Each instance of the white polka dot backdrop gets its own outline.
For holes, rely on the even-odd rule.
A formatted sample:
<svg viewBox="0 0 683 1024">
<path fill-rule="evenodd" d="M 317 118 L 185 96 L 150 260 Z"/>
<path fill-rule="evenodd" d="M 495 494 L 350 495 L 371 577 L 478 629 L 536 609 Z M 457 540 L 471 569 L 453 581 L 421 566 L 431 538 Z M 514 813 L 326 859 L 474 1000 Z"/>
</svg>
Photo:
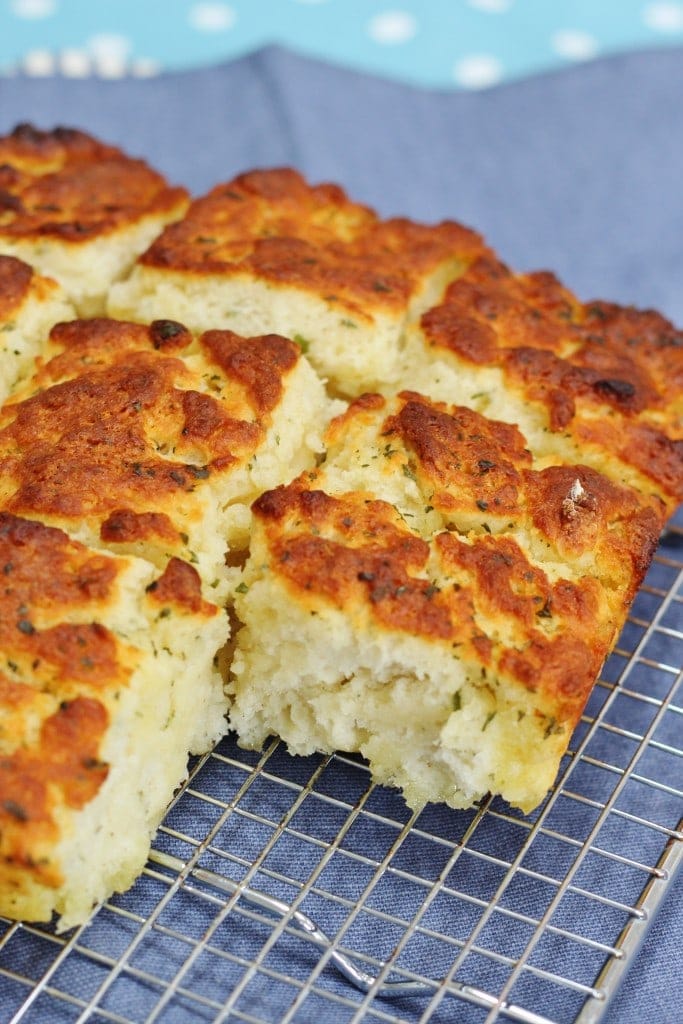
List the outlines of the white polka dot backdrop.
<svg viewBox="0 0 683 1024">
<path fill-rule="evenodd" d="M 60 75 L 77 79 L 90 75 L 111 78 L 154 75 L 161 71 L 195 67 L 228 61 L 266 45 L 274 44 L 359 68 L 381 75 L 386 74 L 430 87 L 475 89 L 619 52 L 683 42 L 683 0 L 607 0 L 603 3 L 539 0 L 376 0 L 354 3 L 337 0 L 187 0 L 157 5 L 163 12 L 163 31 L 150 44 L 148 23 L 151 11 L 143 0 L 118 0 L 107 4 L 84 0 L 0 0 L 0 74 Z"/>
<path fill-rule="evenodd" d="M 683 3 L 661 2 L 648 4 L 643 11 L 643 20 L 647 27 L 657 31 L 668 33 L 683 31 Z"/>
<path fill-rule="evenodd" d="M 88 41 L 86 49 L 92 58 L 94 70 L 100 77 L 109 78 L 119 78 L 124 76 L 128 70 L 129 57 L 132 47 L 132 42 L 128 37 L 115 33 L 101 33 L 91 37 Z"/>
<path fill-rule="evenodd" d="M 10 6 L 10 10 L 16 17 L 29 20 L 36 20 L 48 17 L 55 13 L 58 7 L 56 0 L 11 0 Z"/>
<path fill-rule="evenodd" d="M 27 52 L 24 57 L 22 65 L 22 70 L 27 74 L 34 77 L 43 77 L 51 75 L 55 72 L 56 68 L 55 56 L 47 50 L 39 49 L 34 49 Z"/>
<path fill-rule="evenodd" d="M 587 32 L 575 29 L 560 29 L 551 36 L 551 45 L 556 54 L 564 58 L 578 61 L 590 59 L 597 55 L 599 48 L 597 40 Z"/>
<path fill-rule="evenodd" d="M 503 67 L 501 63 L 495 56 L 488 54 L 471 54 L 456 62 L 453 71 L 453 76 L 456 82 L 464 88 L 475 89 L 491 86 L 500 81 L 503 76 Z"/>
<path fill-rule="evenodd" d="M 514 0 L 467 0 L 470 7 L 489 13 L 503 13 L 509 10 Z"/>
<path fill-rule="evenodd" d="M 92 73 L 92 62 L 89 54 L 83 50 L 72 48 L 61 51 L 58 57 L 58 64 L 60 72 L 66 77 L 79 78 L 86 77 Z"/>
<path fill-rule="evenodd" d="M 160 73 L 162 69 L 158 62 L 151 58 L 140 57 L 132 61 L 130 65 L 130 73 L 134 76 L 140 78 L 147 78 L 152 77 Z"/>
<path fill-rule="evenodd" d="M 232 27 L 236 20 L 235 10 L 227 4 L 221 3 L 197 3 L 189 9 L 188 19 L 191 27 L 198 31 L 210 33 L 226 31 Z"/>
<path fill-rule="evenodd" d="M 418 28 L 417 20 L 410 12 L 399 10 L 388 10 L 378 14 L 370 20 L 368 27 L 368 33 L 375 42 L 384 45 L 390 45 L 401 44 L 409 41 L 416 35 Z"/>
</svg>

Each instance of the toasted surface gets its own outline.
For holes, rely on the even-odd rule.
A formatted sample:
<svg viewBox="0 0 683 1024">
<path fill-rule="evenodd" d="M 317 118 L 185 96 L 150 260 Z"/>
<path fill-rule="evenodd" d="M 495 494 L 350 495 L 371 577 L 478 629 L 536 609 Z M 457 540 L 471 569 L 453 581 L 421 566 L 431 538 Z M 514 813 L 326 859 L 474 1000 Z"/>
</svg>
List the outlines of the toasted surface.
<svg viewBox="0 0 683 1024">
<path fill-rule="evenodd" d="M 568 460 L 582 459 L 614 479 L 660 495 L 671 513 L 683 496 L 683 333 L 657 313 L 595 301 L 582 304 L 550 274 L 513 275 L 500 261 L 487 257 L 476 260 L 460 279 L 449 286 L 443 303 L 427 312 L 413 335 L 403 379 L 413 387 L 429 383 L 432 394 L 465 402 L 502 419 L 520 424 L 538 453 L 546 452 Z"/>
<path fill-rule="evenodd" d="M 4 401 L 12 388 L 30 371 L 51 326 L 58 321 L 72 318 L 75 312 L 57 282 L 40 276 L 27 264 L 13 257 L 0 255 L 0 404 Z"/>
<path fill-rule="evenodd" d="M 224 701 L 220 680 L 212 665 L 213 651 L 227 636 L 227 623 L 217 607 L 202 600 L 197 573 L 185 563 L 172 561 L 161 576 L 150 565 L 130 558 L 115 558 L 72 541 L 61 531 L 0 511 L 0 558 L 3 586 L 0 590 L 0 646 L 3 652 L 0 686 L 3 713 L 0 729 L 0 914 L 45 920 L 56 910 L 65 926 L 85 918 L 94 903 L 116 888 L 128 885 L 143 866 L 151 834 L 165 808 L 169 793 L 184 775 L 187 749 L 205 749 L 224 729 Z"/>
<path fill-rule="evenodd" d="M 479 235 L 451 221 L 428 227 L 400 218 L 382 221 L 367 207 L 351 202 L 339 187 L 327 184 L 311 186 L 291 168 L 245 173 L 194 202 L 181 222 L 168 227 L 142 256 L 130 280 L 113 290 L 109 308 L 113 315 L 153 317 L 162 306 L 196 329 L 224 325 L 253 334 L 271 330 L 301 339 L 317 369 L 348 394 L 392 376 L 405 320 L 433 303 L 450 281 L 483 249 Z"/>
<path fill-rule="evenodd" d="M 290 485 L 265 494 L 255 502 L 252 550 L 235 608 L 245 625 L 236 640 L 231 721 L 244 741 L 259 743 L 273 730 L 301 753 L 344 746 L 367 755 L 377 779 L 400 785 L 415 807 L 434 797 L 465 807 L 491 789 L 527 810 L 538 804 L 554 777 L 560 757 L 653 552 L 664 517 L 662 505 L 584 466 L 537 464 L 518 429 L 462 407 L 449 407 L 409 391 L 390 400 L 377 395 L 363 396 L 329 426 L 326 462 Z"/>
<path fill-rule="evenodd" d="M 140 555 L 162 567 L 172 555 L 195 563 L 206 586 L 219 596 L 226 588 L 225 548 L 244 546 L 249 503 L 264 489 L 313 462 L 319 420 L 325 409 L 324 390 L 294 343 L 276 335 L 247 339 L 229 332 L 209 332 L 197 340 L 177 321 L 156 321 L 149 327 L 103 319 L 64 323 L 54 328 L 32 379 L 0 413 L 0 502 L 6 510 L 59 526 L 86 543 Z"/>
<path fill-rule="evenodd" d="M 188 203 L 186 189 L 169 187 L 164 178 L 143 161 L 131 158 L 118 149 L 77 130 L 63 127 L 44 132 L 29 125 L 20 125 L 0 140 L 0 251 L 20 257 L 61 282 L 83 314 L 102 311 L 104 296 L 110 283 L 121 276 L 166 223 L 181 216 Z"/>
</svg>

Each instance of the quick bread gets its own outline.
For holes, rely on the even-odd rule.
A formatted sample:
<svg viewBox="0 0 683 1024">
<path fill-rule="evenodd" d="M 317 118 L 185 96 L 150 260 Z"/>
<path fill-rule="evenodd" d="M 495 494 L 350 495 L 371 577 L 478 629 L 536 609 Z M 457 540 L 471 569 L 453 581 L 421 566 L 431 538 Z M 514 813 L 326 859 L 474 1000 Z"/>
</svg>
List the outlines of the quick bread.
<svg viewBox="0 0 683 1024">
<path fill-rule="evenodd" d="M 630 484 L 644 493 L 657 494 L 670 514 L 683 498 L 683 333 L 658 313 L 596 300 L 582 303 L 549 272 L 517 275 L 491 255 L 477 259 L 446 291 L 441 301 L 410 327 L 403 370 L 399 376 L 404 386 L 427 390 L 433 397 L 465 404 L 487 415 L 520 425 L 535 453 L 550 459 L 587 463 L 617 482 Z"/>
<path fill-rule="evenodd" d="M 661 505 L 585 466 L 536 461 L 518 428 L 488 419 L 465 407 L 444 406 L 410 391 L 389 400 L 377 394 L 361 397 L 329 427 L 325 463 L 288 485 L 265 493 L 255 502 L 250 556 L 236 600 L 236 615 L 244 625 L 238 635 L 232 668 L 230 720 L 242 742 L 257 748 L 271 732 L 280 735 L 295 753 L 341 749 L 364 754 L 377 781 L 399 786 L 414 809 L 435 798 L 463 808 L 493 791 L 528 812 L 544 798 L 603 661 L 612 646 L 655 547 L 662 521 Z"/>
<path fill-rule="evenodd" d="M 228 633 L 224 610 L 202 599 L 198 574 L 188 563 L 173 558 L 161 573 L 150 562 L 95 551 L 70 539 L 63 531 L 2 511 L 0 515 L 0 648 L 3 654 L 0 669 L 0 914 L 14 918 L 48 920 L 56 911 L 63 929 L 86 920 L 96 902 L 130 885 L 144 866 L 151 838 L 176 786 L 186 773 L 187 751 L 204 752 L 225 730 L 225 698 L 214 655 Z"/>
<path fill-rule="evenodd" d="M 0 425 L 0 914 L 43 921 L 56 911 L 63 927 L 85 920 L 94 904 L 133 881 L 191 751 L 205 751 L 230 726 L 244 746 L 258 747 L 273 732 L 295 752 L 347 750 L 366 755 L 375 780 L 400 787 L 413 808 L 438 799 L 460 808 L 494 792 L 527 812 L 543 800 L 668 519 L 683 496 L 683 336 L 661 316 L 603 302 L 582 303 L 550 274 L 514 274 L 474 231 L 450 220 L 432 226 L 381 217 L 334 185 L 314 185 L 287 168 L 246 172 L 191 202 L 151 168 L 77 130 L 20 127 L 0 142 L 0 343 L 2 350 Z"/>
<path fill-rule="evenodd" d="M 222 323 L 238 332 L 253 334 L 274 331 L 298 340 L 317 370 L 331 385 L 349 396 L 394 379 L 406 324 L 439 300 L 447 283 L 462 272 L 484 247 L 478 234 L 452 221 L 429 227 L 401 218 L 381 220 L 370 208 L 351 201 L 337 185 L 310 185 L 291 168 L 245 173 L 194 201 L 181 221 L 167 228 L 141 257 L 128 280 L 111 289 L 108 308 L 112 316 L 146 320 L 170 315 L 201 331 Z"/>
<path fill-rule="evenodd" d="M 0 252 L 22 259 L 44 275 L 58 280 L 82 317 L 102 313 L 110 284 L 124 275 L 165 224 L 180 217 L 188 205 L 186 189 L 169 186 L 163 176 L 142 161 L 126 155 L 117 147 L 106 144 L 79 130 L 64 127 L 46 131 L 24 123 L 0 139 Z"/>
<path fill-rule="evenodd" d="M 31 266 L 13 257 L 0 255 L 0 403 L 7 397 L 11 389 L 28 373 L 32 371 L 34 358 L 39 354 L 42 341 L 56 322 L 74 318 L 75 312 L 63 291 L 57 283 L 36 273 Z"/>
<path fill-rule="evenodd" d="M 186 770 L 188 752 L 205 752 L 226 730 L 227 699 L 217 657 L 231 635 L 225 603 L 239 561 L 248 542 L 249 505 L 254 497 L 296 469 L 314 463 L 327 406 L 324 390 L 296 344 L 277 335 L 246 339 L 224 330 L 195 337 L 176 321 L 158 321 L 149 326 L 93 318 L 57 323 L 40 344 L 31 375 L 16 386 L 0 412 L 0 709 L 0 914 L 43 921 L 56 911 L 64 928 L 84 920 L 96 902 L 131 883 L 144 865 L 151 837 Z"/>
<path fill-rule="evenodd" d="M 294 342 L 275 335 L 246 339 L 227 331 L 208 332 L 197 338 L 176 321 L 155 321 L 149 326 L 97 318 L 57 324 L 44 340 L 34 373 L 0 411 L 0 502 L 7 511 L 59 527 L 86 544 L 143 557 L 162 569 L 171 557 L 180 557 L 196 567 L 209 598 L 224 602 L 228 585 L 227 552 L 243 551 L 248 545 L 249 505 L 263 490 L 314 462 L 327 403 L 323 387 Z"/>
</svg>

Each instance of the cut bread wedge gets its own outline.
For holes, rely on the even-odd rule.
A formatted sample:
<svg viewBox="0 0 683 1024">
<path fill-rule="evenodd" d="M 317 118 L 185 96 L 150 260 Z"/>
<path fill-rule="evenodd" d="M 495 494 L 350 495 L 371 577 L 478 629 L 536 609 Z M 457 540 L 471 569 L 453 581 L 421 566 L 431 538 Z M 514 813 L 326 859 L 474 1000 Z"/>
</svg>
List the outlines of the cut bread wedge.
<svg viewBox="0 0 683 1024">
<path fill-rule="evenodd" d="M 182 221 L 167 228 L 141 257 L 129 278 L 111 290 L 109 314 L 121 318 L 149 320 L 170 315 L 199 330 L 220 326 L 251 334 L 276 331 L 300 342 L 317 371 L 342 393 L 352 395 L 396 378 L 405 325 L 439 300 L 448 282 L 459 275 L 484 248 L 479 235 L 452 221 L 429 227 L 401 218 L 382 220 L 369 208 L 352 202 L 337 185 L 312 186 L 290 168 L 247 173 L 217 187 L 193 203 Z"/>
<path fill-rule="evenodd" d="M 436 799 L 463 808 L 492 791 L 528 812 L 544 799 L 603 661 L 613 644 L 655 548 L 664 518 L 662 501 L 615 483 L 590 467 L 534 458 L 519 429 L 464 408 L 436 402 L 408 391 L 391 400 L 378 395 L 363 396 L 330 425 L 326 460 L 316 471 L 263 495 L 255 504 L 250 557 L 235 602 L 240 622 L 232 668 L 230 722 L 243 744 L 258 747 L 274 732 L 297 754 L 340 749 L 364 754 L 377 781 L 399 786 L 414 809 Z"/>
<path fill-rule="evenodd" d="M 79 130 L 59 127 L 45 132 L 25 123 L 0 139 L 0 253 L 15 256 L 60 283 L 81 317 L 102 314 L 110 285 L 128 272 L 137 255 L 145 249 L 167 223 L 181 217 L 189 203 L 186 189 L 169 186 L 163 176 L 143 162 Z"/>
</svg>

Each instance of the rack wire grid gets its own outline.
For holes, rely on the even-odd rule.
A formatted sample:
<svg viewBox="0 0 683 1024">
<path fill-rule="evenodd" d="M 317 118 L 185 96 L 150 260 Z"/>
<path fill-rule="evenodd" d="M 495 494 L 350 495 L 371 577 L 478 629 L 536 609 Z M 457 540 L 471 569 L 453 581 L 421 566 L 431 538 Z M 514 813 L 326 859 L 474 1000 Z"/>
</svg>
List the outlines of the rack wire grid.
<svg viewBox="0 0 683 1024">
<path fill-rule="evenodd" d="M 14 1022 L 249 1022 L 451 1022 L 591 1024 L 599 1020 L 631 962 L 682 857 L 681 717 L 683 713 L 683 516 L 679 512 L 662 541 L 618 643 L 598 680 L 562 765 L 557 783 L 540 809 L 526 817 L 490 797 L 471 810 L 457 812 L 437 804 L 411 815 L 399 794 L 373 785 L 363 760 L 348 756 L 293 758 L 274 740 L 259 755 L 241 751 L 230 737 L 192 765 L 188 781 L 177 794 L 158 833 L 147 868 L 132 889 L 101 906 L 86 925 L 60 936 L 53 928 L 0 921 L 0 1018 Z"/>
</svg>

